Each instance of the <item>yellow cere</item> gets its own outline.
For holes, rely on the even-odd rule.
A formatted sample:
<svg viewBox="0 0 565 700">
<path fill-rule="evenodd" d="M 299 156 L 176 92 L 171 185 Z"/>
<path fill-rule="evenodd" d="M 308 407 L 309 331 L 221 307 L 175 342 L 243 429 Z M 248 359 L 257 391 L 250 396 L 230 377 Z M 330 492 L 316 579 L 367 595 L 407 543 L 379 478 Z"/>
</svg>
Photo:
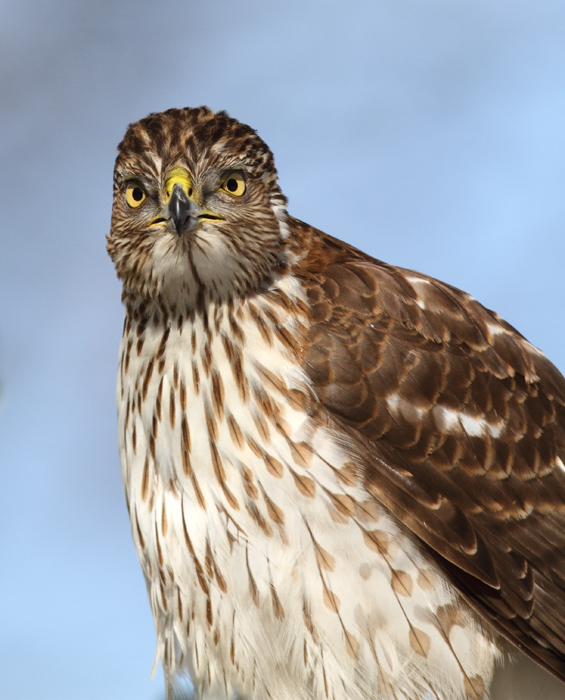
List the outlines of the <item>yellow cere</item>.
<svg viewBox="0 0 565 700">
<path fill-rule="evenodd" d="M 165 190 L 165 195 L 167 200 L 170 198 L 173 188 L 176 184 L 180 184 L 187 196 L 191 196 L 192 192 L 192 184 L 187 171 L 181 168 L 177 168 L 172 171 L 166 181 Z"/>
<path fill-rule="evenodd" d="M 133 208 L 137 208 L 144 202 L 146 198 L 146 194 L 142 187 L 136 182 L 129 182 L 126 187 L 126 200 L 129 206 Z"/>
<path fill-rule="evenodd" d="M 237 171 L 229 174 L 227 178 L 222 182 L 221 189 L 236 197 L 242 196 L 246 190 L 246 184 L 242 173 Z"/>
</svg>

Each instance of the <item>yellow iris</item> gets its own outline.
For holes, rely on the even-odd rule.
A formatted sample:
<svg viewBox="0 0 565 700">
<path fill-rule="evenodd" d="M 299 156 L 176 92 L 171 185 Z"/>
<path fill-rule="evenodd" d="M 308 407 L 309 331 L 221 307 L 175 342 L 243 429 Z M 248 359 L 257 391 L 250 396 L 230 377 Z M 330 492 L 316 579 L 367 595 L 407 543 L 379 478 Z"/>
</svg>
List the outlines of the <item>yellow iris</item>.
<svg viewBox="0 0 565 700">
<path fill-rule="evenodd" d="M 241 172 L 232 172 L 223 182 L 221 185 L 221 189 L 234 196 L 239 197 L 245 193 L 246 189 L 245 181 Z"/>
<path fill-rule="evenodd" d="M 129 206 L 133 208 L 137 208 L 144 202 L 146 198 L 146 194 L 142 187 L 138 183 L 134 182 L 127 183 L 126 192 L 126 200 Z"/>
</svg>

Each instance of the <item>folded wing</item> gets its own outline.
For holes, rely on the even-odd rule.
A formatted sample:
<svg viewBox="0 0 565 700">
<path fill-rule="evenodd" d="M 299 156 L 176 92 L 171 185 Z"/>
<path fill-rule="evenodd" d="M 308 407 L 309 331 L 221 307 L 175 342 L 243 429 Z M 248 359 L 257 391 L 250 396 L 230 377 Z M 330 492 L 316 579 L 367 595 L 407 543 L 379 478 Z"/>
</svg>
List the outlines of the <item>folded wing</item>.
<svg viewBox="0 0 565 700">
<path fill-rule="evenodd" d="M 383 264 L 340 242 L 295 222 L 315 243 L 300 270 L 311 304 L 311 328 L 304 364 L 325 413 L 360 445 L 364 458 L 367 490 L 420 538 L 469 600 L 500 632 L 565 681 L 565 380 L 555 367 L 517 331 L 464 292 L 421 274 Z"/>
</svg>

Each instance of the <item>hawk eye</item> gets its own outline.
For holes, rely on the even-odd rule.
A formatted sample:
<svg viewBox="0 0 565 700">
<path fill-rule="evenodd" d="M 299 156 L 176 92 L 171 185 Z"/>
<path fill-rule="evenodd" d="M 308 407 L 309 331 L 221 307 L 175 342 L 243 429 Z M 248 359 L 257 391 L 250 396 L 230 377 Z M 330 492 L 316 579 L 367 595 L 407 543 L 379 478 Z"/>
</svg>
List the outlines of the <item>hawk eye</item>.
<svg viewBox="0 0 565 700">
<path fill-rule="evenodd" d="M 127 184 L 126 193 L 126 200 L 129 206 L 133 208 L 137 208 L 144 202 L 146 198 L 146 194 L 142 187 L 137 183 L 131 182 Z"/>
<path fill-rule="evenodd" d="M 238 172 L 233 172 L 222 182 L 221 189 L 236 197 L 242 196 L 246 190 L 246 185 L 242 173 Z"/>
</svg>

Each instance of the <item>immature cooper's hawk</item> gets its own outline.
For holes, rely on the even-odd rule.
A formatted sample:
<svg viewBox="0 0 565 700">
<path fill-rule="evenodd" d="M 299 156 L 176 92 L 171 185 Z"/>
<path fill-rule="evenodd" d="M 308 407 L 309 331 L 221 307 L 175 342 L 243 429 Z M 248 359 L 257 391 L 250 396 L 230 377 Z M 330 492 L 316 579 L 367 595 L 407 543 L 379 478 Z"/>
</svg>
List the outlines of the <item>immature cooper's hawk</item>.
<svg viewBox="0 0 565 700">
<path fill-rule="evenodd" d="M 158 637 L 157 654 L 168 678 L 188 670 L 201 696 L 245 696 L 267 700 L 400 700 L 486 697 L 502 635 L 565 680 L 565 380 L 547 359 L 510 326 L 465 293 L 422 274 L 387 265 L 287 215 L 271 151 L 249 126 L 203 107 L 156 113 L 130 126 L 119 148 L 114 177 L 114 203 L 108 249 L 122 282 L 126 313 L 117 391 L 121 461 L 134 541 L 145 574 Z"/>
</svg>

